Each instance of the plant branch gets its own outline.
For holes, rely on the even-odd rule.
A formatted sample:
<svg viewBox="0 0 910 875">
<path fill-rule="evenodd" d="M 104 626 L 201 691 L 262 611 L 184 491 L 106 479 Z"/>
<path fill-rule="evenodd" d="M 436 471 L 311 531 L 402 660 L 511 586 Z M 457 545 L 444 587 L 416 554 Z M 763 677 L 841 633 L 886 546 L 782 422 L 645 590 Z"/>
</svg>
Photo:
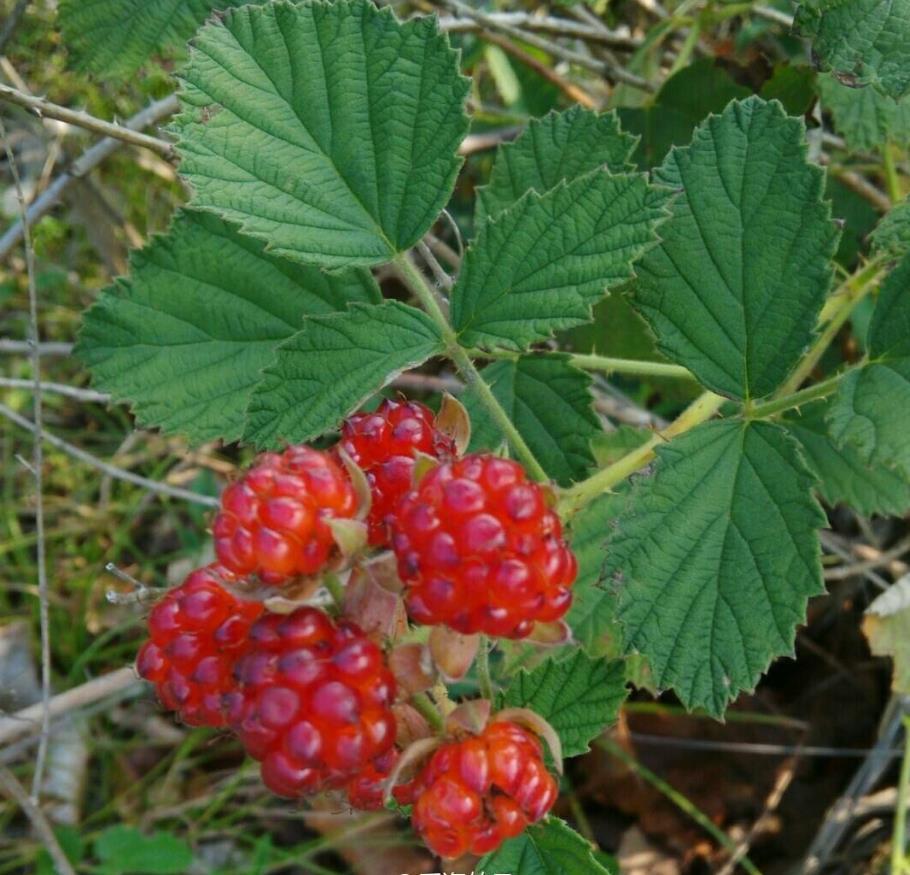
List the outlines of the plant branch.
<svg viewBox="0 0 910 875">
<path fill-rule="evenodd" d="M 858 303 L 872 290 L 879 278 L 882 271 L 882 260 L 874 259 L 851 276 L 832 294 L 821 311 L 820 320 L 827 323 L 807 353 L 792 373 L 775 394 L 775 398 L 793 394 L 811 374 L 829 346 L 851 314 Z"/>
<path fill-rule="evenodd" d="M 4 142 L 6 155 L 13 180 L 20 214 L 24 227 L 24 240 L 29 307 L 28 321 L 32 375 L 34 422 L 33 436 L 32 472 L 35 484 L 36 500 L 35 516 L 36 532 L 36 550 L 41 648 L 41 691 L 43 710 L 42 731 L 33 774 L 32 795 L 36 800 L 41 787 L 47 755 L 50 722 L 49 703 L 51 696 L 51 662 L 49 621 L 49 592 L 47 575 L 43 494 L 43 401 L 41 389 L 41 368 L 35 258 L 30 232 L 26 222 L 26 202 L 17 163 L 7 136 L 6 128 L 0 118 L 0 138 Z"/>
<path fill-rule="evenodd" d="M 103 120 L 82 111 L 73 110 L 53 103 L 44 98 L 30 95 L 8 86 L 0 84 L 0 100 L 20 106 L 33 112 L 40 118 L 51 118 L 137 146 L 150 149 L 167 159 L 174 158 L 175 152 L 171 143 L 125 126 Z"/>
<path fill-rule="evenodd" d="M 32 225 L 52 209 L 59 201 L 67 189 L 76 181 L 85 176 L 114 152 L 122 146 L 124 141 L 113 137 L 105 137 L 82 154 L 67 171 L 60 175 L 28 208 L 25 222 L 17 221 L 0 239 L 0 260 L 5 259 L 16 245 L 22 240 L 25 224 Z M 179 107 L 178 97 L 174 94 L 153 103 L 127 120 L 124 126 L 133 130 L 140 130 L 156 123 L 176 112 Z"/>
<path fill-rule="evenodd" d="M 560 502 L 563 517 L 571 516 L 595 498 L 611 489 L 652 460 L 657 446 L 711 418 L 727 399 L 712 392 L 704 392 L 675 420 L 665 429 L 657 432 L 644 444 L 588 478 L 563 492 Z"/>
<path fill-rule="evenodd" d="M 11 799 L 18 804 L 32 825 L 34 829 L 51 858 L 58 875 L 75 875 L 75 871 L 66 856 L 50 824 L 42 810 L 29 797 L 24 788 L 8 768 L 0 766 L 0 786 Z"/>
<path fill-rule="evenodd" d="M 147 478 L 107 463 L 85 451 L 50 433 L 45 430 L 40 434 L 44 441 L 52 446 L 114 478 L 135 484 L 152 492 L 210 507 L 217 507 L 219 503 L 218 499 Z M 19 426 L 35 434 L 35 429 L 32 423 L 5 405 L 0 404 L 0 416 L 5 417 Z"/>
<path fill-rule="evenodd" d="M 542 481 L 548 480 L 546 473 L 474 364 L 467 352 L 459 343 L 456 335 L 428 284 L 407 253 L 402 253 L 395 257 L 394 263 L 404 283 L 411 290 L 439 328 L 445 345 L 445 352 L 454 362 L 469 388 L 473 388 L 481 401 L 533 478 Z"/>
<path fill-rule="evenodd" d="M 52 719 L 56 719 L 104 699 L 121 693 L 141 683 L 132 667 L 124 667 L 53 696 L 50 701 L 49 708 Z M 33 735 L 40 725 L 43 708 L 42 703 L 37 703 L 0 719 L 0 747 L 4 747 L 25 736 Z"/>
<path fill-rule="evenodd" d="M 443 5 L 450 7 L 458 14 L 476 21 L 485 28 L 496 31 L 533 46 L 561 59 L 594 72 L 606 78 L 621 82 L 646 91 L 652 92 L 656 90 L 656 86 L 646 80 L 619 67 L 593 58 L 587 55 L 567 49 L 552 41 L 505 23 L 470 7 L 458 0 L 443 0 Z"/>
<path fill-rule="evenodd" d="M 44 394 L 57 394 L 76 399 L 80 401 L 102 403 L 108 403 L 112 400 L 108 394 L 98 392 L 94 390 L 75 387 L 60 383 L 43 381 L 38 384 L 37 388 Z M 29 389 L 36 388 L 34 381 L 27 379 L 0 377 L 0 388 L 19 389 Z M 39 348 L 43 345 L 39 344 Z"/>
</svg>

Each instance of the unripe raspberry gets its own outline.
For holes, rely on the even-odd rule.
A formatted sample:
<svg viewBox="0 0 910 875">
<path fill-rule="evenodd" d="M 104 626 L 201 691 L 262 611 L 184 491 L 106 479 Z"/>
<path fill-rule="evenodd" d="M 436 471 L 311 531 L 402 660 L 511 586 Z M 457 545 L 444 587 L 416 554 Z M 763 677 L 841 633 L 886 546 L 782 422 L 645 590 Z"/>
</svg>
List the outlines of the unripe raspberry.
<svg viewBox="0 0 910 875">
<path fill-rule="evenodd" d="M 345 471 L 331 455 L 305 446 L 292 446 L 281 454 L 269 453 L 262 455 L 240 478 L 225 489 L 221 499 L 221 508 L 213 524 L 216 553 L 220 562 L 236 574 L 246 576 L 256 574 L 266 584 L 280 584 L 295 576 L 315 575 L 326 566 L 337 548 L 328 522 L 333 518 L 352 518 L 358 509 L 355 491 Z"/>
<path fill-rule="evenodd" d="M 229 720 L 249 754 L 261 762 L 262 781 L 279 796 L 298 797 L 324 789 L 341 788 L 373 766 L 382 767 L 381 757 L 395 744 L 396 724 L 391 708 L 396 686 L 379 647 L 365 636 L 356 625 L 345 621 L 335 624 L 324 612 L 312 607 L 302 607 L 287 615 L 267 614 L 250 629 L 251 647 L 236 666 L 238 689 L 227 698 Z"/>
<path fill-rule="evenodd" d="M 546 494 L 540 486 L 527 480 L 522 467 L 515 462 L 482 453 L 441 465 L 429 472 L 401 503 L 392 520 L 392 545 L 397 558 L 399 574 L 408 588 L 406 600 L 409 613 L 416 622 L 430 625 L 443 624 L 467 634 L 480 632 L 496 636 L 519 638 L 529 635 L 536 621 L 549 622 L 561 619 L 571 604 L 570 588 L 578 572 L 574 554 L 563 539 L 560 520 L 547 505 Z"/>
<path fill-rule="evenodd" d="M 389 541 L 387 521 L 404 495 L 411 490 L 416 451 L 445 461 L 455 455 L 455 442 L 436 428 L 433 411 L 418 402 L 387 400 L 382 402 L 375 412 L 355 414 L 343 422 L 339 446 L 365 472 L 372 496 L 372 503 L 368 519 L 370 545 L 387 546 Z"/>
<path fill-rule="evenodd" d="M 263 611 L 261 603 L 240 599 L 221 585 L 223 581 L 232 582 L 236 578 L 215 563 L 191 573 L 181 585 L 169 591 L 153 608 L 148 619 L 149 639 L 140 649 L 137 659 L 137 670 L 142 677 L 154 684 L 160 701 L 166 708 L 176 711 L 189 725 L 218 727 L 226 724 L 222 697 L 235 687 L 233 664 L 246 647 L 249 629 Z"/>
<path fill-rule="evenodd" d="M 479 735 L 447 743 L 436 750 L 408 790 L 416 797 L 412 814 L 412 824 L 432 851 L 443 858 L 452 859 L 467 853 L 482 855 L 493 851 L 505 840 L 521 833 L 527 825 L 538 821 L 551 809 L 558 795 L 558 785 L 544 765 L 540 742 L 531 732 L 511 721 L 494 721 Z"/>
</svg>

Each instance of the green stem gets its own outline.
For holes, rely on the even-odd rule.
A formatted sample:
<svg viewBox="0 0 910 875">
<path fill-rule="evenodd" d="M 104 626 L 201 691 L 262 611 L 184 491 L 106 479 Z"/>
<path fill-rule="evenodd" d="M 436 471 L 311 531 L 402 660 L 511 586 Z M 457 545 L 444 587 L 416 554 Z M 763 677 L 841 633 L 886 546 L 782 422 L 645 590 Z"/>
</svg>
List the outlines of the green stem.
<svg viewBox="0 0 910 875">
<path fill-rule="evenodd" d="M 691 380 L 696 379 L 692 373 L 684 367 L 670 363 L 610 357 L 594 354 L 569 354 L 569 359 L 572 364 L 582 370 L 601 372 L 605 374 L 619 373 L 637 376 L 651 376 Z M 522 354 L 513 352 L 476 350 L 469 349 L 468 354 L 481 358 L 515 360 Z M 534 351 L 534 356 L 566 355 L 560 352 L 551 353 L 540 351 Z"/>
<path fill-rule="evenodd" d="M 849 371 L 844 371 L 827 379 L 796 392 L 758 404 L 744 406 L 744 412 L 747 419 L 762 419 L 793 408 L 812 400 L 824 397 L 834 392 L 845 375 Z"/>
<path fill-rule="evenodd" d="M 902 188 L 896 165 L 895 157 L 896 145 L 890 142 L 886 142 L 883 147 L 883 166 L 887 191 L 892 204 L 898 203 L 902 198 Z"/>
<path fill-rule="evenodd" d="M 423 276 L 413 263 L 407 253 L 400 253 L 393 261 L 407 286 L 413 292 L 439 329 L 445 344 L 445 352 L 454 362 L 469 388 L 473 388 L 480 400 L 532 477 L 540 481 L 548 480 L 547 474 L 479 372 L 465 349 L 461 346 L 455 333 Z"/>
<path fill-rule="evenodd" d="M 905 739 L 905 747 L 900 774 L 894 826 L 892 841 L 891 864 L 891 871 L 894 875 L 898 875 L 909 870 L 907 855 L 906 824 L 910 807 L 910 715 L 904 715 L 903 724 Z"/>
<path fill-rule="evenodd" d="M 857 305 L 874 287 L 882 270 L 882 260 L 872 260 L 849 278 L 830 297 L 820 315 L 820 320 L 827 323 L 810 349 L 775 395 L 779 397 L 793 394 L 810 375 Z"/>
<path fill-rule="evenodd" d="M 444 728 L 444 719 L 436 707 L 426 693 L 417 693 L 412 696 L 410 701 L 413 706 L 427 721 L 430 726 L 437 732 L 442 732 Z"/>
<path fill-rule="evenodd" d="M 482 698 L 493 701 L 494 693 L 489 662 L 489 658 L 490 642 L 486 635 L 481 635 L 479 643 L 475 662 L 477 673 L 480 692 Z"/>
<path fill-rule="evenodd" d="M 598 496 L 608 491 L 649 462 L 654 456 L 655 447 L 709 419 L 718 411 L 726 399 L 712 392 L 705 392 L 694 401 L 677 419 L 661 432 L 657 432 L 644 444 L 563 493 L 561 500 L 563 516 L 572 515 Z"/>
<path fill-rule="evenodd" d="M 340 610 L 344 604 L 344 588 L 336 574 L 332 572 L 328 572 L 323 575 L 323 583 L 328 591 L 336 607 Z"/>
<path fill-rule="evenodd" d="M 607 374 L 616 373 L 643 376 L 652 376 L 691 380 L 695 380 L 694 375 L 684 367 L 670 363 L 609 357 L 592 354 L 571 354 L 570 362 L 580 369 L 601 372 Z"/>
<path fill-rule="evenodd" d="M 701 827 L 732 855 L 738 853 L 737 845 L 705 814 L 685 796 L 634 758 L 615 742 L 609 739 L 602 739 L 595 742 L 601 747 L 621 761 L 654 787 Z M 760 871 L 746 855 L 737 862 L 749 875 L 761 875 Z"/>
</svg>

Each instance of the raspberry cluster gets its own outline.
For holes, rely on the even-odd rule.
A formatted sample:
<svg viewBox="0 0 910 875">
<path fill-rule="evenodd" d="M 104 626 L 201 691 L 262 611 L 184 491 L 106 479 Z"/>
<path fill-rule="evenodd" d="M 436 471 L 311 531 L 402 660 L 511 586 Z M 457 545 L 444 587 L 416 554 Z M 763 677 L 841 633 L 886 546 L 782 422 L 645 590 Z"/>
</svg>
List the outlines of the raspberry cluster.
<svg viewBox="0 0 910 875">
<path fill-rule="evenodd" d="M 250 629 L 250 650 L 236 663 L 237 690 L 226 697 L 228 718 L 248 753 L 261 762 L 262 781 L 279 796 L 296 797 L 329 788 L 339 788 L 356 779 L 367 769 L 381 767 L 376 761 L 394 747 L 396 724 L 392 709 L 396 684 L 379 647 L 355 625 L 344 621 L 336 624 L 321 610 L 305 606 L 286 616 L 267 614 Z"/>
<path fill-rule="evenodd" d="M 356 548 L 366 532 L 371 548 L 392 548 L 411 620 L 421 624 L 445 624 L 460 632 L 519 638 L 529 635 L 535 623 L 559 620 L 568 609 L 577 565 L 543 487 L 529 481 L 518 463 L 488 455 L 457 457 L 456 442 L 439 428 L 431 411 L 419 403 L 388 400 L 374 412 L 354 415 L 342 425 L 340 444 L 326 452 L 302 445 L 263 455 L 224 491 L 213 526 L 217 563 L 195 571 L 155 606 L 148 619 L 149 637 L 136 659 L 140 675 L 153 683 L 161 702 L 189 724 L 230 728 L 260 766 L 263 782 L 277 795 L 294 798 L 325 791 L 344 794 L 353 808 L 380 809 L 389 790 L 400 803 L 413 803 L 413 824 L 432 850 L 445 857 L 486 853 L 544 815 L 556 800 L 556 783 L 544 767 L 537 737 L 514 722 L 494 719 L 480 734 L 453 738 L 437 750 L 411 783 L 388 788 L 402 753 L 397 743 L 396 682 L 382 646 L 353 622 L 307 604 L 279 614 L 265 608 L 275 588 L 303 579 L 305 588 L 359 560 Z M 370 493 L 370 511 L 362 500 L 363 484 L 351 463 L 363 470 Z M 436 464 L 415 483 L 415 470 Z"/>
<path fill-rule="evenodd" d="M 456 454 L 453 440 L 438 430 L 431 411 L 422 404 L 388 399 L 383 401 L 375 412 L 355 414 L 343 423 L 339 446 L 364 471 L 370 487 L 372 503 L 368 519 L 370 545 L 387 546 L 389 542 L 388 524 L 403 496 L 411 490 L 415 463 L 415 454 L 420 453 L 441 460 L 448 460 Z"/>
<path fill-rule="evenodd" d="M 240 479 L 226 488 L 221 499 L 221 509 L 214 521 L 213 530 L 216 554 L 223 565 L 239 576 L 257 575 L 266 584 L 280 584 L 295 576 L 313 575 L 323 569 L 336 548 L 329 522 L 333 518 L 350 519 L 358 512 L 355 491 L 344 469 L 331 455 L 306 446 L 292 446 L 281 454 L 270 453 L 262 455 Z"/>
<path fill-rule="evenodd" d="M 223 726 L 226 722 L 222 697 L 234 688 L 234 661 L 247 647 L 249 630 L 263 610 L 261 603 L 240 599 L 224 587 L 223 583 L 235 580 L 232 574 L 216 563 L 191 573 L 183 583 L 167 593 L 153 608 L 148 619 L 149 639 L 141 648 L 137 658 L 137 669 L 140 675 L 154 684 L 159 699 L 166 708 L 176 711 L 186 723 L 195 726 Z"/>
<path fill-rule="evenodd" d="M 410 616 L 417 622 L 428 625 L 445 624 L 464 634 L 480 632 L 495 636 L 519 638 L 529 635 L 535 622 L 558 621 L 567 611 L 572 599 L 570 588 L 577 574 L 577 561 L 562 536 L 560 520 L 549 507 L 542 487 L 529 481 L 519 463 L 487 455 L 473 455 L 441 465 L 429 472 L 399 506 L 392 523 L 394 549 L 401 578 L 409 588 L 407 603 Z"/>
<path fill-rule="evenodd" d="M 521 833 L 527 825 L 541 819 L 552 808 L 558 793 L 557 783 L 544 766 L 540 742 L 527 730 L 515 723 L 507 721 L 494 721 L 479 735 L 448 743 L 438 748 L 416 779 L 410 791 L 416 798 L 411 823 L 430 848 L 442 858 L 457 858 L 467 853 L 482 855 L 494 850 L 505 840 Z"/>
</svg>

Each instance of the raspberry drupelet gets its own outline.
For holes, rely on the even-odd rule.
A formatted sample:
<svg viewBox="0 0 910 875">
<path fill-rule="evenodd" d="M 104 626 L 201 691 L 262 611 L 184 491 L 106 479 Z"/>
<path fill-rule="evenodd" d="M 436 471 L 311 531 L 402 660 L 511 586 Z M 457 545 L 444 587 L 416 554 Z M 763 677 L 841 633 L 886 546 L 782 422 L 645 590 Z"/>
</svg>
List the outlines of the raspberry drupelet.
<svg viewBox="0 0 910 875">
<path fill-rule="evenodd" d="M 433 852 L 446 859 L 454 859 L 467 853 L 482 855 L 495 850 L 502 842 L 519 834 L 530 824 L 540 820 L 552 807 L 558 795 L 557 783 L 544 766 L 540 743 L 536 736 L 516 723 L 493 720 L 481 734 L 445 744 L 438 748 L 407 790 L 416 799 L 412 813 L 412 825 Z"/>
<path fill-rule="evenodd" d="M 407 586 L 406 603 L 412 620 L 427 625 L 444 624 L 464 634 L 479 633 L 512 638 L 527 637 L 536 621 L 549 622 L 561 619 L 571 605 L 571 588 L 577 573 L 577 561 L 563 537 L 559 518 L 548 506 L 543 488 L 527 479 L 519 463 L 480 453 L 438 467 L 428 472 L 401 503 L 392 520 L 392 541 L 400 576 Z"/>
<path fill-rule="evenodd" d="M 222 697 L 234 688 L 233 663 L 245 649 L 250 628 L 264 610 L 260 603 L 239 598 L 222 586 L 222 581 L 233 582 L 235 577 L 215 563 L 192 572 L 182 584 L 168 592 L 153 608 L 148 619 L 149 639 L 140 650 L 137 659 L 137 670 L 142 677 L 153 683 L 160 701 L 167 708 L 178 712 L 186 723 L 196 726 L 220 727 L 226 724 Z"/>
<path fill-rule="evenodd" d="M 455 456 L 455 442 L 436 427 L 434 414 L 429 408 L 417 402 L 386 399 L 382 402 L 375 412 L 355 414 L 347 419 L 342 426 L 339 446 L 365 472 L 372 496 L 372 504 L 368 519 L 370 544 L 374 546 L 388 546 L 389 540 L 387 521 L 402 498 L 411 489 L 416 451 L 441 460 L 448 460 Z"/>
<path fill-rule="evenodd" d="M 222 564 L 236 574 L 243 576 L 256 574 L 263 583 L 277 585 L 299 575 L 306 576 L 319 573 L 337 550 L 328 521 L 333 518 L 353 518 L 357 511 L 357 499 L 353 485 L 341 465 L 329 454 L 304 445 L 290 447 L 281 454 L 269 453 L 260 456 L 241 478 L 226 488 L 221 498 L 221 508 L 212 526 L 217 557 Z"/>
<path fill-rule="evenodd" d="M 383 768 L 385 756 L 395 743 L 396 723 L 391 707 L 396 686 L 379 647 L 350 622 L 335 623 L 317 608 L 302 607 L 287 615 L 266 614 L 250 630 L 251 649 L 236 665 L 237 690 L 226 697 L 229 721 L 248 753 L 261 762 L 262 781 L 277 795 L 296 798 L 325 789 L 340 789 L 372 767 Z"/>
</svg>

